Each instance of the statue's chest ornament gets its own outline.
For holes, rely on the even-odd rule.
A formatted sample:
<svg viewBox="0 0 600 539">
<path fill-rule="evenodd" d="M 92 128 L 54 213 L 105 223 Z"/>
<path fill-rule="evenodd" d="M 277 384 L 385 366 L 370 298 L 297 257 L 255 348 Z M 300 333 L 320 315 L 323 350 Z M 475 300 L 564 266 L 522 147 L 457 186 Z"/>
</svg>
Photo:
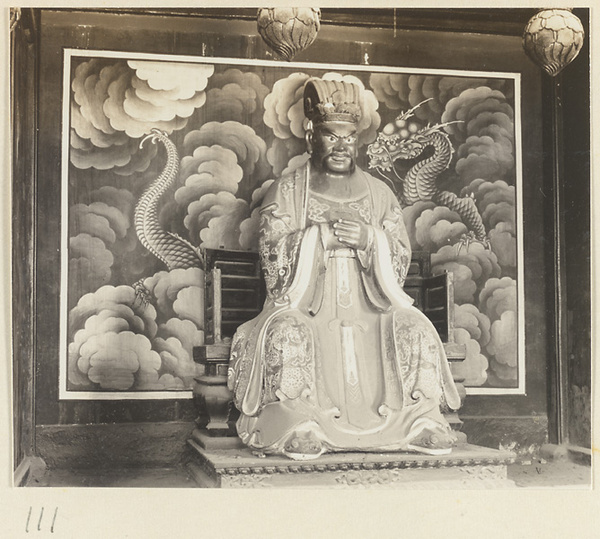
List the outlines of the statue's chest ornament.
<svg viewBox="0 0 600 539">
<path fill-rule="evenodd" d="M 312 197 L 308 201 L 308 216 L 309 220 L 315 223 L 323 223 L 327 222 L 325 215 L 332 207 L 328 204 L 319 202 L 316 198 Z"/>
<path fill-rule="evenodd" d="M 351 220 L 359 220 L 370 224 L 372 217 L 371 203 L 368 195 L 364 195 L 359 198 L 348 200 L 334 200 L 319 194 L 311 193 L 308 199 L 307 212 L 307 217 L 310 222 L 320 224 L 334 221 L 341 217 Z"/>
</svg>

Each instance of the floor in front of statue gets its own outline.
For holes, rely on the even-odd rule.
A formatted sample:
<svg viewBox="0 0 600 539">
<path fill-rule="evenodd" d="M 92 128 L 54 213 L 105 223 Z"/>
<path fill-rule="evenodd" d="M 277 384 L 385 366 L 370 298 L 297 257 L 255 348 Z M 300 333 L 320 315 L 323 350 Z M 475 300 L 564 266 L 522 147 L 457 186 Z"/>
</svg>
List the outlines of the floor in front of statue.
<svg viewBox="0 0 600 539">
<path fill-rule="evenodd" d="M 194 488 L 198 486 L 183 466 L 173 468 L 140 468 L 89 470 L 48 469 L 39 477 L 31 477 L 25 486 L 32 487 L 121 487 L 144 488 Z M 585 489 L 591 486 L 591 467 L 568 461 L 560 461 L 548 462 L 538 457 L 508 466 L 508 478 L 521 488 L 566 488 Z"/>
</svg>

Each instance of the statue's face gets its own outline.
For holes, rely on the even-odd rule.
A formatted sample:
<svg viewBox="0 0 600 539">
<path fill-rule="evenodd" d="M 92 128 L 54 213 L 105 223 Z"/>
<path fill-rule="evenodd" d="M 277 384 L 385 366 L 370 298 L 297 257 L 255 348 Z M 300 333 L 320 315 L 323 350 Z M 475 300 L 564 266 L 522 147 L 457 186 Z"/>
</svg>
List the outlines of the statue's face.
<svg viewBox="0 0 600 539">
<path fill-rule="evenodd" d="M 312 161 L 314 166 L 323 171 L 338 174 L 348 174 L 354 171 L 357 154 L 357 129 L 356 124 L 350 122 L 336 121 L 328 121 L 316 125 L 314 131 L 308 139 L 309 146 L 312 151 Z"/>
</svg>

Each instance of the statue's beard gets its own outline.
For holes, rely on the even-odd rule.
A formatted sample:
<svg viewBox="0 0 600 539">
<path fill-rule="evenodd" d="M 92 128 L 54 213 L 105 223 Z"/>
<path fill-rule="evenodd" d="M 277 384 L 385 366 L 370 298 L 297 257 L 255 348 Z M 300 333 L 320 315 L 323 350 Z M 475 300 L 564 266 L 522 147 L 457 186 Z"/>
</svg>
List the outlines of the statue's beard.
<svg viewBox="0 0 600 539">
<path fill-rule="evenodd" d="M 342 153 L 331 153 L 324 156 L 317 160 L 317 167 L 321 169 L 322 171 L 337 174 L 351 174 L 355 169 L 355 160 L 353 156 L 346 152 Z"/>
</svg>

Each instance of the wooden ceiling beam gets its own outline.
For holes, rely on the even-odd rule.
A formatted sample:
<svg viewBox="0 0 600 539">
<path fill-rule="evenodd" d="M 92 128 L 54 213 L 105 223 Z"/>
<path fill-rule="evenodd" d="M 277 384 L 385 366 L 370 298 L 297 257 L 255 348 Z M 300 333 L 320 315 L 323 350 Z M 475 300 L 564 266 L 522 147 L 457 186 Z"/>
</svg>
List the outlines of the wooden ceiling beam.
<svg viewBox="0 0 600 539">
<path fill-rule="evenodd" d="M 448 9 L 444 8 L 410 9 L 401 9 L 377 8 L 373 9 L 353 8 L 323 8 L 321 20 L 323 25 L 332 25 L 379 28 L 396 28 L 400 30 L 411 29 L 509 35 L 521 35 L 528 20 L 538 10 L 529 8 Z M 59 11 L 75 11 L 156 16 L 189 17 L 246 20 L 256 19 L 257 8 L 205 8 L 201 9 L 173 8 L 162 9 L 154 8 L 100 8 L 80 9 L 66 8 Z"/>
</svg>

